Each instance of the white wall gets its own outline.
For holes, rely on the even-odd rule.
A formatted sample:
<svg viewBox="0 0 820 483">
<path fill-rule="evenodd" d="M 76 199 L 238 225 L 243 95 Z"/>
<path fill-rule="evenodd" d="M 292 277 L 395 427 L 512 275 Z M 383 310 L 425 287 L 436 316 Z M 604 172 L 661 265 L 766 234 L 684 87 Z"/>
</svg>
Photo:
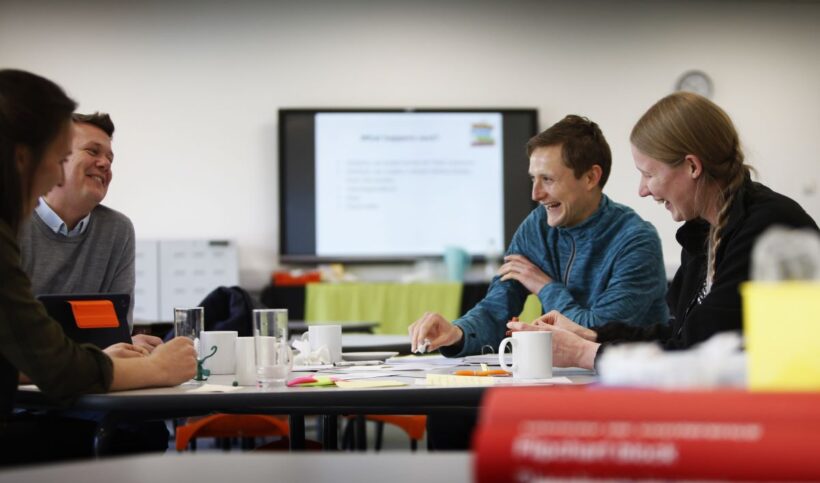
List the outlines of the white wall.
<svg viewBox="0 0 820 483">
<path fill-rule="evenodd" d="M 607 191 L 616 200 L 633 206 L 661 231 L 667 263 L 676 264 L 675 226 L 663 208 L 636 196 L 638 178 L 629 153 L 628 132 L 643 111 L 671 90 L 678 75 L 692 67 L 706 71 L 715 82 L 715 100 L 735 119 L 751 163 L 757 167 L 762 181 L 800 201 L 816 219 L 820 219 L 818 188 L 820 140 L 820 1 L 501 1 L 361 1 L 249 2 L 195 1 L 115 3 L 81 0 L 69 3 L 0 0 L 0 66 L 28 69 L 54 79 L 80 102 L 80 111 L 110 111 L 116 123 L 114 182 L 105 203 L 130 215 L 140 238 L 214 237 L 238 240 L 243 284 L 260 287 L 277 264 L 278 226 L 276 158 L 278 107 L 481 106 L 538 107 L 543 128 L 570 112 L 586 115 L 601 125 L 613 149 L 614 169 Z"/>
</svg>

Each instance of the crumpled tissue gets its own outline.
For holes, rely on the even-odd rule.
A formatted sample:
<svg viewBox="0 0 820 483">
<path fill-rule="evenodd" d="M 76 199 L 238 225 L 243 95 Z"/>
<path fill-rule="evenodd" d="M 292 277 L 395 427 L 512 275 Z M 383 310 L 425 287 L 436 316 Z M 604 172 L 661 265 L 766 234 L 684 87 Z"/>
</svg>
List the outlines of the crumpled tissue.
<svg viewBox="0 0 820 483">
<path fill-rule="evenodd" d="M 298 350 L 299 354 L 294 356 L 293 363 L 296 366 L 311 366 L 332 364 L 328 347 L 323 345 L 313 350 L 310 349 L 310 344 L 309 340 L 296 339 L 292 343 L 293 348 Z"/>
<path fill-rule="evenodd" d="M 608 385 L 679 389 L 730 387 L 742 388 L 746 386 L 746 356 L 742 349 L 742 338 L 738 332 L 722 332 L 687 351 L 665 351 L 656 343 L 644 343 L 622 344 L 607 348 L 597 366 L 601 383 Z"/>
<path fill-rule="evenodd" d="M 806 229 L 792 229 L 780 226 L 775 226 L 765 231 L 756 241 L 752 253 L 751 278 L 756 281 L 815 280 L 820 280 L 820 238 L 814 230 Z"/>
</svg>

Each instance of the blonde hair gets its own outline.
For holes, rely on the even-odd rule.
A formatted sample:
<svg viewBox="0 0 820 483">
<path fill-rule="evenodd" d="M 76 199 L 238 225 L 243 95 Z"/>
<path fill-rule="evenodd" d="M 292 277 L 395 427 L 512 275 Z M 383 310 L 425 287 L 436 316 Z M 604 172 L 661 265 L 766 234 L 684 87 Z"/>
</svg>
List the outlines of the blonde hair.
<svg viewBox="0 0 820 483">
<path fill-rule="evenodd" d="M 729 209 L 738 191 L 751 171 L 751 167 L 745 164 L 736 129 L 726 112 L 709 100 L 696 94 L 685 92 L 677 92 L 663 98 L 652 106 L 638 121 L 631 132 L 630 141 L 639 151 L 652 158 L 674 167 L 682 163 L 686 155 L 695 155 L 702 161 L 703 174 L 698 181 L 696 199 L 704 213 L 703 207 L 711 203 L 718 210 L 716 224 L 710 227 L 708 245 L 707 288 L 711 286 L 715 272 L 715 255 L 720 245 L 722 232 L 728 219 Z M 716 195 L 708 199 L 697 194 L 711 186 Z"/>
</svg>

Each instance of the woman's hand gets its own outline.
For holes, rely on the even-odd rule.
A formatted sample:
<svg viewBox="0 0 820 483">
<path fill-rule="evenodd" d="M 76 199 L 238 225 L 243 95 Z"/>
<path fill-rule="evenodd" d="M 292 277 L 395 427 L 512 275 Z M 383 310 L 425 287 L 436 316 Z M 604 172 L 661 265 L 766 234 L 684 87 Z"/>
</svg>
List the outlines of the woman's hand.
<svg viewBox="0 0 820 483">
<path fill-rule="evenodd" d="M 554 309 L 553 310 L 533 321 L 533 325 L 537 327 L 542 327 L 545 325 L 550 325 L 570 332 L 586 340 L 594 342 L 597 340 L 597 333 L 574 322 Z"/>
<path fill-rule="evenodd" d="M 513 321 L 508 322 L 507 326 L 512 332 L 521 330 L 534 331 L 548 331 L 552 333 L 553 365 L 557 367 L 579 367 L 587 369 L 594 369 L 594 363 L 599 344 L 561 327 L 543 320 L 545 316 L 530 324 Z M 561 316 L 573 326 L 588 330 Z M 555 321 L 554 315 L 548 320 Z"/>
</svg>

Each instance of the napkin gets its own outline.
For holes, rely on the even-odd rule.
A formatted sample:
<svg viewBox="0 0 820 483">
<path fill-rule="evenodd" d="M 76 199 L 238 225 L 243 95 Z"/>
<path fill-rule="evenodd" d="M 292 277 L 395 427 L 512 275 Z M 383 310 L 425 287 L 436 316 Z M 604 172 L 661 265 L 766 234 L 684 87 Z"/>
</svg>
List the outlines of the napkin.
<svg viewBox="0 0 820 483">
<path fill-rule="evenodd" d="M 324 344 L 311 352 L 309 340 L 305 340 L 297 339 L 292 342 L 293 347 L 299 351 L 299 354 L 294 357 L 293 361 L 294 365 L 301 366 L 314 366 L 331 364 L 331 359 L 328 347 Z"/>
</svg>

